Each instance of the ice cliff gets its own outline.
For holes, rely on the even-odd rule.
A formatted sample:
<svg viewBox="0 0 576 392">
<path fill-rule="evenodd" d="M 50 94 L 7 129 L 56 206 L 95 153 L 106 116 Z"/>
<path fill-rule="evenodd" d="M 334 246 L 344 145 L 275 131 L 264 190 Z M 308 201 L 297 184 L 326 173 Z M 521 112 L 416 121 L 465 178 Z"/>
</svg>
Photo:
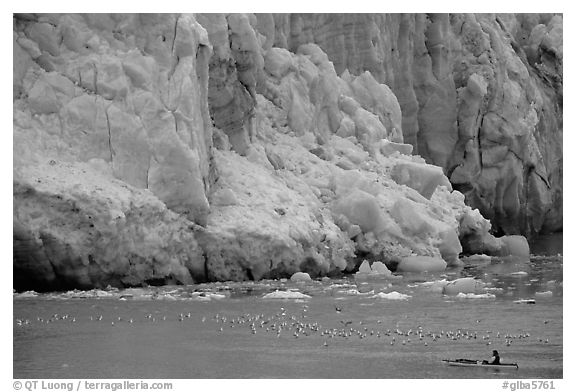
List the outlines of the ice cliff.
<svg viewBox="0 0 576 392">
<path fill-rule="evenodd" d="M 339 74 L 347 70 L 356 75 L 368 70 L 376 80 L 389 86 L 397 97 L 402 110 L 402 128 L 405 141 L 414 146 L 414 152 L 423 156 L 428 162 L 442 167 L 455 188 L 465 194 L 468 204 L 480 209 L 498 232 L 530 234 L 556 230 L 562 227 L 562 134 L 563 27 L 562 15 L 514 14 L 481 15 L 467 14 L 357 14 L 292 14 L 274 16 L 274 44 L 294 51 L 303 43 L 314 42 L 324 50 Z"/>
<path fill-rule="evenodd" d="M 238 280 L 285 277 L 301 270 L 315 277 L 355 270 L 363 260 L 384 262 L 390 269 L 419 269 L 459 263 L 459 253 L 525 254 L 525 238 L 514 236 L 495 238 L 491 233 L 530 233 L 561 228 L 562 184 L 562 16 L 482 15 L 246 15 L 242 14 L 156 15 L 107 15 L 15 14 L 13 30 L 14 205 L 14 280 L 16 289 L 83 288 L 213 280 Z"/>
</svg>

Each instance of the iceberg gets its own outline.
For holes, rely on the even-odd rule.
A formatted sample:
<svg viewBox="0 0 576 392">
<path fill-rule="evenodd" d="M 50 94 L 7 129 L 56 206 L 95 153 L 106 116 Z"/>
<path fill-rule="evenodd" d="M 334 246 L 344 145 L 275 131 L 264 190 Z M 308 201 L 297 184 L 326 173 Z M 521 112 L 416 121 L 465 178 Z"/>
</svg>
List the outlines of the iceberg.
<svg viewBox="0 0 576 392">
<path fill-rule="evenodd" d="M 428 291 L 435 293 L 442 293 L 447 282 L 445 278 L 441 280 L 425 282 L 424 282 L 416 284 L 416 286 L 425 290 Z"/>
<path fill-rule="evenodd" d="M 19 299 L 26 298 L 36 298 L 38 295 L 38 293 L 33 290 L 29 290 L 21 293 L 14 293 L 14 297 Z"/>
<path fill-rule="evenodd" d="M 524 236 L 518 235 L 511 235 L 507 236 L 500 237 L 503 245 L 501 249 L 501 256 L 510 256 L 518 258 L 525 260 L 528 260 L 530 256 L 530 252 L 529 245 L 527 240 Z"/>
<path fill-rule="evenodd" d="M 356 276 L 361 275 L 382 276 L 393 277 L 392 272 L 388 269 L 384 263 L 378 261 L 371 264 L 365 259 L 360 266 Z"/>
<path fill-rule="evenodd" d="M 359 290 L 355 289 L 351 289 L 347 290 L 344 290 L 340 292 L 341 294 L 354 295 L 361 295 L 359 296 L 366 295 L 370 295 L 374 294 L 374 291 L 372 290 L 368 292 L 360 292 Z"/>
<path fill-rule="evenodd" d="M 311 296 L 295 291 L 283 291 L 277 290 L 275 291 L 267 294 L 262 297 L 265 299 L 304 299 L 311 298 Z"/>
<path fill-rule="evenodd" d="M 443 289 L 443 294 L 448 295 L 471 294 L 476 294 L 484 288 L 484 282 L 481 281 L 474 278 L 469 277 L 467 278 L 462 278 L 451 281 L 446 284 Z"/>
<path fill-rule="evenodd" d="M 297 272 L 293 274 L 290 279 L 293 282 L 299 282 L 297 283 L 304 282 L 310 282 L 313 280 L 312 279 L 308 273 L 302 272 Z"/>
<path fill-rule="evenodd" d="M 373 262 L 371 266 L 367 260 L 364 260 L 360 267 L 358 271 L 354 276 L 355 280 L 360 281 L 380 282 L 390 280 L 398 279 L 402 279 L 402 276 L 393 275 L 391 271 L 388 269 L 384 263 L 377 261 L 378 262 Z"/>
<path fill-rule="evenodd" d="M 483 294 L 465 293 L 459 293 L 456 297 L 456 298 L 463 299 L 493 299 L 497 297 L 493 294 L 487 293 Z"/>
<path fill-rule="evenodd" d="M 551 291 L 546 291 L 542 292 L 535 292 L 535 296 L 538 297 L 551 297 L 553 296 L 553 292 Z"/>
<path fill-rule="evenodd" d="M 404 294 L 394 291 L 393 291 L 389 293 L 384 293 L 382 292 L 378 293 L 371 297 L 372 298 L 386 299 L 393 300 L 406 300 L 412 296 L 405 294 Z"/>
<path fill-rule="evenodd" d="M 460 259 L 466 264 L 483 264 L 490 263 L 492 259 L 492 257 L 488 255 L 480 254 L 473 254 L 475 255 L 465 256 Z"/>
<path fill-rule="evenodd" d="M 192 293 L 191 298 L 198 300 L 207 300 L 218 299 L 222 299 L 226 298 L 226 294 L 207 292 L 196 292 Z"/>
</svg>

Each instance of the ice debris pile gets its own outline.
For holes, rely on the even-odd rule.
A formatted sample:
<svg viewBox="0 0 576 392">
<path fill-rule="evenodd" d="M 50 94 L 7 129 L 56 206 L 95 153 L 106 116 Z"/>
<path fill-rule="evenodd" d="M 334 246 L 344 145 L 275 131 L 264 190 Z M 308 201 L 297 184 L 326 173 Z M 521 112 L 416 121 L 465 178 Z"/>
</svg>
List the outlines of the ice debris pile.
<svg viewBox="0 0 576 392">
<path fill-rule="evenodd" d="M 562 227 L 563 53 L 563 14 L 373 14 L 280 14 L 258 17 L 258 29 L 265 23 L 267 40 L 294 51 L 305 43 L 316 43 L 333 63 L 337 73 L 359 75 L 368 70 L 379 83 L 385 83 L 396 94 L 402 113 L 402 131 L 404 140 L 429 162 L 442 167 L 455 188 L 466 194 L 467 202 L 491 220 L 496 230 L 505 234 L 534 233 L 557 230 Z"/>
<path fill-rule="evenodd" d="M 237 14 L 225 15 L 23 14 L 14 15 L 14 80 L 14 276 L 17 289 L 61 289 L 274 278 L 289 277 L 300 271 L 312 278 L 355 270 L 364 258 L 371 271 L 442 271 L 447 265 L 458 264 L 461 253 L 527 256 L 527 241 L 521 236 L 496 238 L 490 234 L 491 224 L 476 210 L 465 205 L 463 193 L 453 190 L 441 167 L 428 164 L 403 140 L 406 116 L 399 97 L 369 71 L 339 73 L 321 46 L 308 42 L 292 47 L 278 43 L 282 35 L 274 36 L 274 17 Z"/>
</svg>

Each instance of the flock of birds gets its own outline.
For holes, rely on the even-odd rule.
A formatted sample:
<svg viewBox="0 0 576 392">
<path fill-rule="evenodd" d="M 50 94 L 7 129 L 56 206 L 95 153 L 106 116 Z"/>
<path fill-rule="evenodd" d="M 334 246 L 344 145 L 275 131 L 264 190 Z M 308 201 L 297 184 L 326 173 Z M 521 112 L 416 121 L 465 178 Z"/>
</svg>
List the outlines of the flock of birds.
<svg viewBox="0 0 576 392">
<path fill-rule="evenodd" d="M 463 329 L 449 330 L 426 330 L 420 325 L 414 328 L 400 329 L 397 322 L 393 328 L 386 328 L 381 319 L 375 322 L 345 320 L 341 318 L 335 322 L 338 326 L 326 327 L 317 322 L 309 321 L 308 312 L 309 306 L 305 304 L 295 313 L 290 313 L 285 307 L 280 307 L 279 311 L 269 316 L 262 313 L 258 314 L 225 315 L 218 313 L 211 317 L 202 316 L 201 323 L 216 323 L 215 331 L 221 333 L 231 329 L 248 329 L 250 334 L 271 334 L 279 338 L 299 339 L 318 335 L 323 341 L 323 346 L 327 347 L 338 339 L 375 339 L 391 345 L 399 344 L 403 345 L 420 344 L 427 346 L 438 341 L 468 341 L 479 342 L 489 346 L 494 343 L 501 345 L 510 346 L 513 342 L 526 340 L 531 337 L 529 332 L 521 332 L 516 334 L 496 332 L 488 330 L 482 332 Z M 107 324 L 113 326 L 123 323 L 130 324 L 141 322 L 153 323 L 176 320 L 180 323 L 197 318 L 192 312 L 177 314 L 176 318 L 149 313 L 143 318 L 136 319 L 132 317 L 117 317 L 105 319 L 102 314 L 93 315 L 89 316 L 89 321 Z M 73 323 L 80 321 L 79 317 L 66 314 L 54 314 L 45 318 L 37 316 L 35 320 L 25 319 L 16 319 L 16 326 L 21 327 L 31 326 L 32 324 Z M 335 312 L 340 315 L 343 309 L 335 305 Z M 542 343 L 549 343 L 549 338 L 537 340 Z M 545 325 L 550 321 L 544 320 Z M 480 319 L 475 321 L 480 324 Z"/>
<path fill-rule="evenodd" d="M 339 326 L 330 328 L 323 327 L 317 322 L 306 322 L 306 316 L 308 305 L 303 305 L 300 319 L 294 314 L 289 314 L 285 308 L 281 307 L 279 312 L 267 318 L 264 314 L 253 315 L 248 313 L 238 316 L 228 316 L 217 314 L 210 319 L 219 326 L 218 331 L 223 332 L 228 328 L 238 328 L 245 327 L 249 328 L 252 334 L 256 334 L 260 331 L 269 334 L 275 334 L 278 339 L 284 336 L 296 339 L 313 335 L 317 335 L 324 338 L 323 346 L 328 347 L 330 341 L 340 338 L 347 339 L 356 338 L 360 339 L 373 338 L 388 341 L 390 345 L 399 344 L 406 345 L 412 343 L 421 342 L 424 346 L 428 346 L 428 341 L 435 342 L 443 339 L 455 341 L 462 340 L 473 340 L 483 342 L 487 345 L 491 345 L 494 341 L 504 339 L 505 346 L 509 346 L 515 341 L 527 340 L 531 335 L 527 332 L 521 332 L 516 334 L 485 331 L 485 334 L 473 331 L 458 329 L 454 331 L 441 329 L 436 331 L 426 330 L 420 325 L 416 327 L 402 330 L 397 326 L 393 328 L 382 328 L 383 320 L 376 320 L 376 326 L 369 327 L 369 323 L 362 321 L 339 320 Z M 539 339 L 540 342 L 549 343 L 549 339 Z M 339 313 L 343 310 L 335 305 L 336 312 Z M 206 317 L 202 317 L 202 322 L 207 322 Z"/>
</svg>

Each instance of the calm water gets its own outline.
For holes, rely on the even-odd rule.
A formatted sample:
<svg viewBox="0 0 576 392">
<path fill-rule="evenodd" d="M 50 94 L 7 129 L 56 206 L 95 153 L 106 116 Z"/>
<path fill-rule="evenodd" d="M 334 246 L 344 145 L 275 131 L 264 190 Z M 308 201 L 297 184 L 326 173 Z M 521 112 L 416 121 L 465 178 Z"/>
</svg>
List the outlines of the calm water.
<svg viewBox="0 0 576 392">
<path fill-rule="evenodd" d="M 14 378 L 563 378 L 562 308 L 563 300 L 562 256 L 538 256 L 525 263 L 493 261 L 447 272 L 442 275 L 408 276 L 392 281 L 383 280 L 357 281 L 353 278 L 316 281 L 304 284 L 276 281 L 210 284 L 115 291 L 98 291 L 14 296 Z M 485 282 L 491 298 L 471 299 L 443 296 L 434 281 L 472 276 Z M 518 362 L 520 370 L 496 370 L 450 367 L 440 361 L 446 358 L 488 359 L 493 349 L 499 350 L 503 362 Z M 267 299 L 263 296 L 278 289 L 308 294 L 308 299 Z M 373 294 L 394 292 L 411 296 L 404 300 L 375 298 Z M 532 298 L 534 303 L 516 303 Z"/>
</svg>

